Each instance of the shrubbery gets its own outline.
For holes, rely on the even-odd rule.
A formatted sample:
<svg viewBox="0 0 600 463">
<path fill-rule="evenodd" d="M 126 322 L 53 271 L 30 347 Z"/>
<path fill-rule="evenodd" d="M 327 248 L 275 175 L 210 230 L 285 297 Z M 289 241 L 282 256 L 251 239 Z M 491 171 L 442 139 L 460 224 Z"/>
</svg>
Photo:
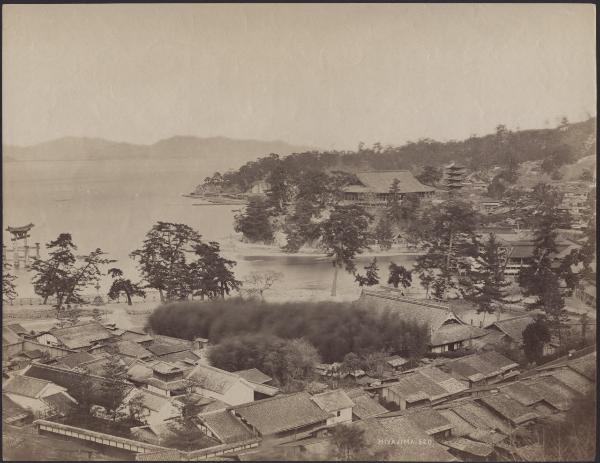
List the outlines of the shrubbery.
<svg viewBox="0 0 600 463">
<path fill-rule="evenodd" d="M 408 357 L 421 357 L 426 350 L 428 339 L 428 327 L 405 321 L 390 313 L 379 315 L 355 304 L 328 302 L 316 302 L 312 303 L 294 302 L 278 304 L 255 300 L 230 299 L 222 301 L 172 303 L 158 307 L 150 316 L 147 326 L 155 333 L 188 339 L 205 336 L 212 343 L 217 343 L 228 337 L 246 334 L 274 335 L 286 339 L 303 338 L 315 347 L 324 362 L 342 361 L 348 352 L 361 353 L 386 350 Z"/>
</svg>

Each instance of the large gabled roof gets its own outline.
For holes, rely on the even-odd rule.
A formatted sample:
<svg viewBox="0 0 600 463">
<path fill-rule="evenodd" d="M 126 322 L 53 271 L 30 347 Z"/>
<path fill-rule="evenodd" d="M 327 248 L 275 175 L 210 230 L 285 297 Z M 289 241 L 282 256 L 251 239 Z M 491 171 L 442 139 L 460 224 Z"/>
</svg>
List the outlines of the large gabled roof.
<svg viewBox="0 0 600 463">
<path fill-rule="evenodd" d="M 222 443 L 230 443 L 243 441 L 252 438 L 252 434 L 246 426 L 228 410 L 222 410 L 214 412 L 201 414 L 197 416 L 216 436 Z"/>
<path fill-rule="evenodd" d="M 50 334 L 56 337 L 62 344 L 71 349 L 75 349 L 90 346 L 95 342 L 108 339 L 113 336 L 111 332 L 99 323 L 95 322 L 89 322 L 62 328 L 57 328 L 50 330 Z"/>
<path fill-rule="evenodd" d="M 462 320 L 453 313 L 448 306 L 431 302 L 427 300 L 414 299 L 403 296 L 401 292 L 391 288 L 381 287 L 377 289 L 363 290 L 357 304 L 371 310 L 375 310 L 381 313 L 388 311 L 402 319 L 429 326 L 432 331 L 436 331 L 446 322 L 453 321 L 462 324 Z"/>
<path fill-rule="evenodd" d="M 518 344 L 522 342 L 522 333 L 525 328 L 534 321 L 534 315 L 530 314 L 519 316 L 508 319 L 496 321 L 489 326 L 494 327 L 505 334 L 514 342 Z"/>
<path fill-rule="evenodd" d="M 3 392 L 35 399 L 39 398 L 45 388 L 53 383 L 50 381 L 40 379 L 21 375 L 15 375 L 3 385 Z"/>
<path fill-rule="evenodd" d="M 344 391 L 340 389 L 333 390 L 318 394 L 312 396 L 312 399 L 319 407 L 327 412 L 334 412 L 353 407 L 354 403 Z"/>
<path fill-rule="evenodd" d="M 252 426 L 262 435 L 270 435 L 324 422 L 332 415 L 319 408 L 312 400 L 308 393 L 301 392 L 293 394 L 278 396 L 238 406 L 231 407 L 235 414 L 241 416 L 245 422 Z"/>
<path fill-rule="evenodd" d="M 192 381 L 200 387 L 220 394 L 226 393 L 233 385 L 242 380 L 242 378 L 236 374 L 207 365 L 203 364 L 198 364 L 191 369 L 186 375 L 186 378 Z"/>
<path fill-rule="evenodd" d="M 256 368 L 252 368 L 250 369 L 236 371 L 235 373 L 243 378 L 248 381 L 254 383 L 259 384 L 263 384 L 268 382 L 273 379 Z"/>
<path fill-rule="evenodd" d="M 369 171 L 359 172 L 355 174 L 362 185 L 352 185 L 345 187 L 345 191 L 350 192 L 369 192 L 378 194 L 389 193 L 390 188 L 394 180 L 398 179 L 398 192 L 402 194 L 409 193 L 422 193 L 436 191 L 432 187 L 421 184 L 409 170 L 391 170 L 389 171 Z"/>
</svg>

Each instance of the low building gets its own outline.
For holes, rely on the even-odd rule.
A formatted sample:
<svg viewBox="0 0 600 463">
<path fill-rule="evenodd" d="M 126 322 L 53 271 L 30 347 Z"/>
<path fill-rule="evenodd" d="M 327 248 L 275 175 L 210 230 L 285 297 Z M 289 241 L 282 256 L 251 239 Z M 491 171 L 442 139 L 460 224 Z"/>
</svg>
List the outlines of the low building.
<svg viewBox="0 0 600 463">
<path fill-rule="evenodd" d="M 493 384 L 518 375 L 518 364 L 502 355 L 493 351 L 478 353 L 448 361 L 444 366 L 447 371 L 456 378 L 467 383 L 469 387 L 481 386 L 485 384 Z"/>
<path fill-rule="evenodd" d="M 29 410 L 10 399 L 7 394 L 2 394 L 2 421 L 7 424 L 15 426 L 20 426 L 24 425 L 31 420 L 33 415 Z"/>
<path fill-rule="evenodd" d="M 393 403 L 402 410 L 425 405 L 430 405 L 438 403 L 452 395 L 459 393 L 468 389 L 468 385 L 461 382 L 436 367 L 425 367 L 414 372 L 405 374 L 399 377 L 398 381 L 384 385 L 381 389 L 381 395 L 388 402 Z"/>
<path fill-rule="evenodd" d="M 394 181 L 398 179 L 398 199 L 401 200 L 409 196 L 414 196 L 419 198 L 431 196 L 435 193 L 436 189 L 422 184 L 416 179 L 410 171 L 406 170 L 397 170 L 395 171 L 377 171 L 359 172 L 355 174 L 359 181 L 358 185 L 350 185 L 343 188 L 344 200 L 353 203 L 370 206 L 385 205 L 389 200 L 391 196 L 390 189 Z"/>
<path fill-rule="evenodd" d="M 484 337 L 480 338 L 481 343 L 494 345 L 511 350 L 518 350 L 522 348 L 523 342 L 523 338 L 522 333 L 527 326 L 534 322 L 536 314 L 530 313 L 507 319 L 496 321 L 486 327 L 488 334 Z M 556 350 L 555 343 L 549 342 L 544 345 L 543 351 L 543 355 L 552 355 Z"/>
<path fill-rule="evenodd" d="M 360 388 L 356 388 L 346 392 L 349 398 L 350 397 L 354 404 L 353 409 L 352 407 L 353 420 L 363 420 L 387 413 L 387 410 L 374 398 L 367 392 Z"/>
<path fill-rule="evenodd" d="M 236 374 L 246 380 L 252 383 L 259 384 L 268 384 L 272 382 L 272 378 L 262 372 L 256 368 L 252 368 L 250 369 L 242 370 L 234 372 Z"/>
<path fill-rule="evenodd" d="M 130 410 L 129 403 L 136 397 L 140 402 L 142 412 L 140 418 L 143 423 L 150 425 L 157 425 L 167 420 L 181 416 L 181 407 L 175 402 L 164 396 L 159 395 L 144 389 L 134 388 L 127 393 L 124 399 L 121 409 L 124 413 L 129 414 Z"/>
<path fill-rule="evenodd" d="M 471 348 L 474 339 L 484 336 L 486 332 L 476 327 L 466 324 L 446 305 L 435 303 L 429 300 L 422 300 L 405 297 L 399 290 L 387 287 L 380 287 L 376 289 L 363 289 L 357 304 L 379 313 L 389 312 L 396 315 L 403 320 L 414 322 L 422 326 L 427 326 L 429 331 L 429 347 L 431 352 L 440 353 L 457 350 Z"/>
<path fill-rule="evenodd" d="M 67 389 L 52 382 L 26 376 L 16 375 L 7 381 L 3 386 L 3 393 L 13 402 L 32 413 L 35 418 L 43 418 L 60 414 L 65 410 L 56 406 L 61 403 L 57 395 L 70 402 L 75 406 L 77 402 L 67 393 Z"/>
<path fill-rule="evenodd" d="M 404 415 L 411 421 L 429 435 L 437 440 L 450 437 L 453 426 L 446 418 L 435 409 L 427 408 L 423 409 L 418 409 Z"/>
<path fill-rule="evenodd" d="M 452 461 L 458 461 L 458 459 L 448 452 L 446 448 L 438 443 L 411 420 L 404 416 L 382 419 L 376 418 L 354 422 L 352 426 L 364 431 L 367 450 L 363 456 L 381 461 L 385 460 L 392 461 L 435 461 L 439 462 Z"/>
<path fill-rule="evenodd" d="M 41 344 L 52 346 L 57 346 L 79 351 L 88 349 L 113 338 L 112 332 L 99 323 L 95 322 L 88 322 L 63 328 L 56 328 L 40 334 L 36 337 L 36 341 Z"/>
<path fill-rule="evenodd" d="M 339 423 L 344 423 L 352 421 L 354 403 L 350 397 L 341 389 L 337 389 L 312 396 L 312 400 L 323 410 L 332 415 L 327 421 L 327 425 L 333 425 Z"/>
<path fill-rule="evenodd" d="M 185 394 L 190 386 L 189 381 L 184 376 L 184 370 L 177 366 L 169 363 L 159 361 L 153 363 L 151 367 L 153 376 L 145 378 L 144 382 L 148 391 L 161 396 L 168 397 L 173 397 Z"/>
<path fill-rule="evenodd" d="M 574 296 L 581 301 L 591 307 L 596 307 L 596 281 L 591 279 L 585 279 L 580 282 L 575 289 Z"/>
<path fill-rule="evenodd" d="M 279 391 L 277 388 L 263 384 L 251 383 L 235 373 L 228 372 L 208 365 L 198 364 L 186 373 L 186 377 L 192 384 L 195 391 L 199 394 L 217 399 L 230 405 L 237 405 L 276 395 Z"/>
<path fill-rule="evenodd" d="M 216 412 L 203 413 L 198 415 L 199 427 L 205 434 L 219 441 L 224 444 L 246 441 L 253 437 L 252 433 L 248 427 L 242 423 L 240 419 L 236 418 L 230 410 L 221 410 Z"/>
<path fill-rule="evenodd" d="M 397 355 L 393 356 L 387 357 L 385 358 L 384 369 L 392 372 L 400 372 L 409 364 L 409 360 Z"/>
<path fill-rule="evenodd" d="M 242 405 L 231 407 L 232 413 L 248 426 L 254 436 L 267 437 L 304 437 L 326 427 L 331 414 L 324 411 L 313 401 L 308 393 L 302 392 L 294 394 L 283 395 Z"/>
</svg>

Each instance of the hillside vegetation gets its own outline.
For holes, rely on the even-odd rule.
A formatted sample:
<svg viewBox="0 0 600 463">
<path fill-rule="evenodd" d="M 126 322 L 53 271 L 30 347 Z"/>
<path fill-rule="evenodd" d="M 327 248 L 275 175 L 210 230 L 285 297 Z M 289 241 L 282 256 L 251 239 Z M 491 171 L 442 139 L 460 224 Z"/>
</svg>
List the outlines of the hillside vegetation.
<svg viewBox="0 0 600 463">
<path fill-rule="evenodd" d="M 387 170 L 408 169 L 418 174 L 424 166 L 440 167 L 451 161 L 456 161 L 464 164 L 472 170 L 484 169 L 495 166 L 510 170 L 514 169 L 523 162 L 556 159 L 556 163 L 560 165 L 571 164 L 587 156 L 596 155 L 596 117 L 584 121 L 571 124 L 564 120 L 558 128 L 511 131 L 502 125 L 498 126 L 495 133 L 483 136 L 474 136 L 465 140 L 441 142 L 430 139 L 422 139 L 416 142 L 409 142 L 402 146 L 383 146 L 377 143 L 371 147 L 361 146 L 355 151 L 308 151 L 280 157 L 273 154 L 248 162 L 239 169 L 222 174 L 218 173 L 214 177 L 225 192 L 246 192 L 255 182 L 267 178 L 276 167 L 293 176 L 301 172 L 312 171 L 328 172 L 340 170 L 352 173 L 363 170 Z M 205 179 L 205 184 L 210 183 L 210 179 Z"/>
</svg>

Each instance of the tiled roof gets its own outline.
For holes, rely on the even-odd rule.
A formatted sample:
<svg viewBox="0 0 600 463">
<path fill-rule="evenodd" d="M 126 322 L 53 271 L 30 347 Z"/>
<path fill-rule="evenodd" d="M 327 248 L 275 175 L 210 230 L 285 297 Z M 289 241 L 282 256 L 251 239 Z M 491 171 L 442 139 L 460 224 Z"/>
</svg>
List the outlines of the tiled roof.
<svg viewBox="0 0 600 463">
<path fill-rule="evenodd" d="M 580 394 L 584 394 L 595 389 L 595 383 L 587 378 L 587 377 L 580 374 L 575 371 L 568 368 L 561 368 L 563 369 L 558 369 L 552 372 L 552 376 L 572 389 L 580 393 Z"/>
<path fill-rule="evenodd" d="M 452 426 L 452 435 L 457 436 L 467 436 L 471 433 L 477 429 L 471 424 L 452 410 L 453 409 L 444 409 L 439 411 L 440 414 L 449 421 Z"/>
<path fill-rule="evenodd" d="M 70 369 L 77 367 L 84 363 L 90 362 L 96 360 L 96 357 L 87 352 L 77 352 L 57 359 L 57 363 L 61 364 Z"/>
<path fill-rule="evenodd" d="M 429 326 L 431 330 L 436 331 L 446 322 L 452 320 L 461 320 L 446 306 L 434 303 L 428 300 L 421 300 L 404 297 L 400 291 L 389 288 L 380 287 L 376 290 L 363 290 L 357 304 L 371 310 L 373 310 L 383 313 L 388 311 L 393 314 L 404 320 L 410 321 Z"/>
<path fill-rule="evenodd" d="M 405 415 L 409 419 L 423 430 L 429 435 L 435 434 L 441 432 L 452 429 L 452 423 L 436 410 L 428 408 L 426 409 L 421 409 Z"/>
<path fill-rule="evenodd" d="M 434 188 L 421 184 L 413 175 L 409 170 L 397 170 L 395 171 L 377 171 L 359 172 L 355 174 L 367 191 L 375 193 L 389 193 L 390 187 L 396 178 L 399 182 L 398 187 L 398 193 L 434 192 Z M 356 185 L 351 185 L 343 189 L 348 192 L 364 191 L 364 188 L 356 190 Z"/>
<path fill-rule="evenodd" d="M 458 461 L 449 452 L 409 419 L 403 416 L 382 419 L 376 418 L 357 422 L 353 425 L 365 430 L 365 435 L 369 449 L 369 453 L 382 449 L 385 455 L 387 452 L 386 460 L 401 461 Z"/>
<path fill-rule="evenodd" d="M 146 347 L 149 351 L 158 356 L 180 352 L 189 349 L 180 345 L 168 344 L 160 342 L 154 342 L 153 344 Z"/>
<path fill-rule="evenodd" d="M 2 393 L 2 420 L 8 423 L 22 419 L 29 416 L 30 412 L 13 401 L 6 395 Z"/>
<path fill-rule="evenodd" d="M 153 354 L 139 344 L 133 341 L 126 340 L 122 340 L 113 344 L 119 354 L 125 355 L 131 357 L 143 359 L 153 357 Z"/>
<path fill-rule="evenodd" d="M 562 382 L 552 376 L 544 376 L 527 383 L 528 386 L 544 398 L 544 400 L 555 408 L 562 411 L 569 409 L 573 400 L 577 395 L 575 392 Z"/>
<path fill-rule="evenodd" d="M 17 343 L 21 341 L 21 338 L 15 332 L 11 330 L 6 327 L 2 327 L 2 341 L 3 345 L 12 344 L 13 344 Z"/>
<path fill-rule="evenodd" d="M 252 438 L 252 434 L 240 420 L 233 416 L 231 412 L 226 410 L 198 415 L 199 419 L 204 422 L 209 429 L 213 432 L 222 443 L 230 443 L 243 441 Z"/>
<path fill-rule="evenodd" d="M 389 389 L 410 402 L 414 402 L 427 399 L 432 400 L 448 395 L 447 391 L 432 380 L 416 372 L 400 377 L 398 382 L 390 386 Z"/>
<path fill-rule="evenodd" d="M 568 365 L 571 369 L 593 381 L 596 381 L 596 351 L 579 358 L 569 361 Z"/>
<path fill-rule="evenodd" d="M 396 355 L 395 356 L 387 357 L 385 360 L 386 363 L 395 368 L 399 367 L 408 363 L 408 360 L 400 356 Z"/>
<path fill-rule="evenodd" d="M 30 398 L 38 398 L 42 392 L 48 385 L 53 384 L 49 381 L 20 375 L 15 375 L 3 385 L 3 392 L 22 396 Z"/>
<path fill-rule="evenodd" d="M 447 362 L 447 367 L 454 373 L 474 381 L 478 381 L 485 378 L 496 376 L 510 369 L 518 367 L 515 362 L 493 351 L 470 355 Z"/>
<path fill-rule="evenodd" d="M 250 382 L 259 384 L 263 384 L 268 382 L 273 379 L 256 368 L 251 368 L 251 369 L 236 371 L 235 373 Z"/>
<path fill-rule="evenodd" d="M 142 397 L 143 406 L 147 407 L 150 410 L 157 412 L 161 411 L 165 407 L 169 405 L 170 401 L 168 398 L 155 394 L 144 389 L 139 389 L 139 388 L 131 392 L 132 396 L 138 395 Z"/>
<path fill-rule="evenodd" d="M 63 328 L 57 328 L 50 330 L 50 334 L 56 337 L 63 344 L 68 348 L 75 349 L 89 346 L 93 343 L 97 341 L 108 339 L 112 336 L 111 332 L 100 324 L 95 322 L 90 322 Z"/>
<path fill-rule="evenodd" d="M 452 323 L 443 326 L 432 334 L 430 344 L 433 346 L 439 346 L 482 337 L 488 334 L 486 330 L 474 326 L 462 324 Z"/>
<path fill-rule="evenodd" d="M 104 405 L 105 399 L 102 390 L 108 384 L 108 380 L 98 376 L 60 368 L 34 363 L 23 373 L 24 376 L 41 379 L 53 382 L 58 385 L 64 387 L 69 393 L 75 388 L 85 388 L 90 391 L 90 398 L 93 404 Z"/>
<path fill-rule="evenodd" d="M 329 391 L 319 394 L 313 395 L 312 400 L 322 409 L 327 412 L 334 412 L 353 407 L 354 403 L 343 390 L 339 389 Z"/>
<path fill-rule="evenodd" d="M 521 382 L 516 382 L 506 386 L 499 389 L 513 399 L 526 406 L 530 406 L 543 400 L 543 396 L 539 394 L 533 389 Z"/>
<path fill-rule="evenodd" d="M 525 328 L 534 321 L 534 317 L 531 315 L 526 315 L 504 320 L 494 322 L 491 326 L 495 327 L 510 337 L 512 341 L 518 344 L 522 343 L 522 333 Z"/>
<path fill-rule="evenodd" d="M 237 375 L 208 365 L 200 364 L 197 365 L 187 373 L 186 377 L 196 383 L 200 387 L 220 394 L 224 394 L 228 390 L 237 382 L 242 379 Z"/>
<path fill-rule="evenodd" d="M 47 396 L 42 399 L 45 403 L 55 410 L 64 415 L 71 413 L 78 404 L 72 400 L 67 395 L 62 392 L 61 392 Z"/>
<path fill-rule="evenodd" d="M 240 416 L 263 436 L 291 430 L 302 427 L 326 421 L 331 415 L 320 408 L 312 401 L 309 394 L 302 392 L 293 394 L 277 396 L 273 398 L 266 399 L 231 408 Z"/>
<path fill-rule="evenodd" d="M 386 413 L 387 411 L 378 401 L 370 397 L 368 393 L 359 388 L 347 392 L 348 395 L 354 403 L 354 406 L 352 410 L 353 414 L 359 419 L 366 419 Z"/>
<path fill-rule="evenodd" d="M 473 455 L 479 457 L 488 457 L 493 453 L 494 449 L 492 445 L 484 443 L 461 437 L 454 437 L 443 442 L 444 445 L 456 450 Z"/>
<path fill-rule="evenodd" d="M 182 369 L 172 364 L 162 361 L 158 361 L 151 366 L 152 370 L 158 373 L 163 374 L 169 374 L 182 372 Z"/>
<path fill-rule="evenodd" d="M 11 324 L 6 325 L 6 329 L 7 328 L 19 335 L 28 334 L 30 332 L 21 325 L 17 323 L 13 323 Z"/>
<path fill-rule="evenodd" d="M 151 377 L 153 373 L 151 365 L 145 363 L 141 361 L 137 361 L 129 366 L 127 373 L 129 377 L 135 380 L 139 380 Z"/>
<path fill-rule="evenodd" d="M 520 424 L 538 417 L 538 415 L 530 409 L 524 406 L 507 395 L 503 394 L 497 394 L 480 398 L 483 403 L 515 424 Z"/>
<path fill-rule="evenodd" d="M 138 343 L 148 342 L 153 341 L 153 338 L 149 335 L 145 333 L 140 333 L 129 330 L 125 330 L 125 332 L 119 336 L 122 340 L 126 340 L 131 341 Z"/>
<path fill-rule="evenodd" d="M 200 357 L 192 351 L 188 349 L 189 350 L 178 351 L 180 352 L 174 352 L 167 354 L 161 355 L 160 359 L 164 361 L 173 363 L 178 362 L 190 363 L 194 364 L 198 363 Z"/>
<path fill-rule="evenodd" d="M 432 366 L 428 366 L 418 370 L 418 373 L 430 379 L 447 391 L 448 393 L 452 394 L 464 391 L 464 390 L 468 389 L 468 386 L 462 383 L 453 377 L 436 367 Z"/>
</svg>

